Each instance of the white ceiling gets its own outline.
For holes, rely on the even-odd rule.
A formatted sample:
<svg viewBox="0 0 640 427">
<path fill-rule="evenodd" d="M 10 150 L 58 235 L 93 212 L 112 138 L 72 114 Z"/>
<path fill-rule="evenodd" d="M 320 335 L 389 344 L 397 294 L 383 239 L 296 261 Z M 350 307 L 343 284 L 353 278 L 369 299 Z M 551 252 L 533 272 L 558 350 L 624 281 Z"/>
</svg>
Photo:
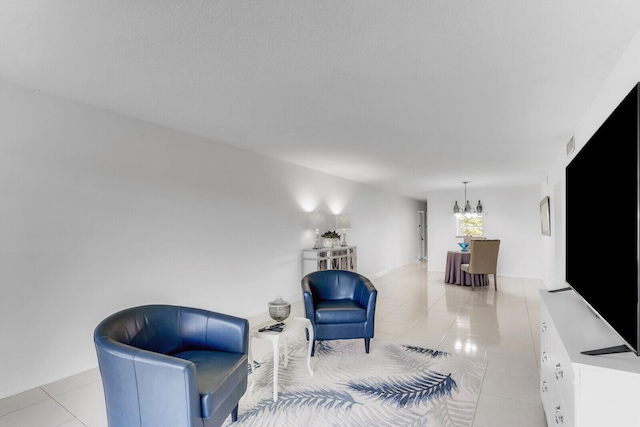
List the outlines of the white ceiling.
<svg viewBox="0 0 640 427">
<path fill-rule="evenodd" d="M 544 182 L 548 163 L 562 153 L 576 125 L 633 36 L 640 30 L 640 0 L 546 0 L 524 1 L 496 0 L 268 0 L 185 1 L 147 0 L 0 0 L 0 79 L 204 137 L 423 200 L 430 190 L 463 188 L 461 181 L 471 181 L 468 188 L 538 184 Z"/>
</svg>

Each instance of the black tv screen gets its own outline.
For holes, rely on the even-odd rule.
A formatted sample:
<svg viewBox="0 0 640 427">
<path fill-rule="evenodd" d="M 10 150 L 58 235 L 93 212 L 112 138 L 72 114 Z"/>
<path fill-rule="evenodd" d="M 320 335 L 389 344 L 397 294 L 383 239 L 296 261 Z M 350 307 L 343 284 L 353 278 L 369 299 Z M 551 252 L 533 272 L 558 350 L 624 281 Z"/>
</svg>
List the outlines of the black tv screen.
<svg viewBox="0 0 640 427">
<path fill-rule="evenodd" d="M 639 182 L 639 88 L 637 83 L 567 166 L 566 172 L 566 282 L 619 336 L 630 350 L 639 356 L 640 342 L 640 319 L 638 301 L 640 281 L 638 268 L 640 207 Z M 605 354 L 607 349 L 601 349 L 606 351 L 585 354 Z"/>
</svg>

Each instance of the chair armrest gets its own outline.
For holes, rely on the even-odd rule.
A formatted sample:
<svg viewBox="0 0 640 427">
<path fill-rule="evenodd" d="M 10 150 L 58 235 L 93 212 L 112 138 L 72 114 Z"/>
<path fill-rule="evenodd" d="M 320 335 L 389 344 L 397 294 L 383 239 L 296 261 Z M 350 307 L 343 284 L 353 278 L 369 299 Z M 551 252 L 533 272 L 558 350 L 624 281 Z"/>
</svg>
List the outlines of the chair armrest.
<svg viewBox="0 0 640 427">
<path fill-rule="evenodd" d="M 308 278 L 306 277 L 302 279 L 301 285 L 303 293 L 303 301 L 305 310 L 305 314 L 308 319 L 315 325 L 315 305 L 311 289 Z"/>
<path fill-rule="evenodd" d="M 247 354 L 249 343 L 249 323 L 247 319 L 241 318 L 219 313 L 212 313 L 208 315 L 206 330 L 206 349 Z"/>
<path fill-rule="evenodd" d="M 377 298 L 377 290 L 370 280 L 363 276 L 359 276 L 362 282 L 359 294 L 355 296 L 359 304 L 366 308 L 367 312 L 367 318 L 373 321 L 373 317 L 375 310 Z"/>
<path fill-rule="evenodd" d="M 140 351 L 134 358 L 138 392 L 139 402 L 144 420 L 143 425 L 186 425 L 187 420 L 196 420 L 202 417 L 201 399 L 198 388 L 198 383 L 196 367 L 193 362 L 162 354 L 145 351 Z"/>
<path fill-rule="evenodd" d="M 370 334 L 372 338 L 374 334 L 375 320 L 375 313 L 377 298 L 377 291 L 373 284 L 366 278 L 362 276 L 361 278 L 363 282 L 361 296 L 361 300 L 360 304 L 366 308 L 366 334 Z M 368 344 L 365 344 L 366 349 L 368 353 Z"/>
<path fill-rule="evenodd" d="M 201 408 L 196 369 L 192 362 L 175 357 L 135 348 L 106 338 L 96 342 L 102 375 L 108 416 L 111 425 L 124 425 L 132 419 L 143 417 L 143 425 L 170 425 L 178 427 L 188 427 L 195 425 L 187 421 L 200 418 Z"/>
<path fill-rule="evenodd" d="M 248 354 L 249 324 L 247 319 L 200 309 L 188 308 L 181 308 L 178 318 L 179 330 L 167 338 L 179 337 L 180 341 L 171 351 L 159 351 L 163 353 L 170 354 L 191 349 L 198 349 Z"/>
</svg>

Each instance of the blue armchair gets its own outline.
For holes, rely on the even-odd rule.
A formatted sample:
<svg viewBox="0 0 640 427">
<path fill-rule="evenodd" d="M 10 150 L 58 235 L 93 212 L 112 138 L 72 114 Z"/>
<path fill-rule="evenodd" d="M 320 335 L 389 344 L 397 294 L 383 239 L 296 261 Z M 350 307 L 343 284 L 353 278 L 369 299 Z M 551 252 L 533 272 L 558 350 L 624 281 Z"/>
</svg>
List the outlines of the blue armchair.
<svg viewBox="0 0 640 427">
<path fill-rule="evenodd" d="M 377 291 L 369 279 L 357 273 L 344 270 L 323 270 L 307 274 L 301 282 L 306 317 L 310 320 L 314 330 L 315 340 L 325 340 L 350 339 L 363 338 L 365 342 L 365 352 L 369 353 L 370 339 L 374 337 L 374 326 Z M 312 356 L 315 352 L 315 341 L 312 346 Z"/>
<path fill-rule="evenodd" d="M 148 305 L 125 309 L 106 318 L 94 330 L 94 339 L 105 396 L 109 427 L 139 427 L 144 426 L 165 427 L 219 427 L 231 413 L 233 422 L 237 420 L 239 400 L 246 391 L 248 372 L 248 320 L 195 308 L 164 305 Z"/>
</svg>

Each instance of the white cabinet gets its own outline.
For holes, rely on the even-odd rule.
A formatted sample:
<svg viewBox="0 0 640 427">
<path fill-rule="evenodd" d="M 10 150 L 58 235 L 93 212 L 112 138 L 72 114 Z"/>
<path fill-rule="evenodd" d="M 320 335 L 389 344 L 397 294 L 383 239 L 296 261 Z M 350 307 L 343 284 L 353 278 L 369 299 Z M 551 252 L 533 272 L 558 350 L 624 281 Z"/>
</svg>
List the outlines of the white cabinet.
<svg viewBox="0 0 640 427">
<path fill-rule="evenodd" d="M 640 426 L 640 358 L 632 352 L 594 356 L 582 355 L 580 351 L 591 350 L 620 345 L 621 340 L 586 304 L 573 290 L 554 293 L 540 290 L 540 392 L 548 426 L 605 427 Z M 603 293 L 616 290 L 603 288 Z"/>
<path fill-rule="evenodd" d="M 314 271 L 332 269 L 339 269 L 357 272 L 357 246 L 335 246 L 337 247 L 314 249 L 307 249 L 303 250 L 302 269 L 303 276 Z"/>
</svg>

